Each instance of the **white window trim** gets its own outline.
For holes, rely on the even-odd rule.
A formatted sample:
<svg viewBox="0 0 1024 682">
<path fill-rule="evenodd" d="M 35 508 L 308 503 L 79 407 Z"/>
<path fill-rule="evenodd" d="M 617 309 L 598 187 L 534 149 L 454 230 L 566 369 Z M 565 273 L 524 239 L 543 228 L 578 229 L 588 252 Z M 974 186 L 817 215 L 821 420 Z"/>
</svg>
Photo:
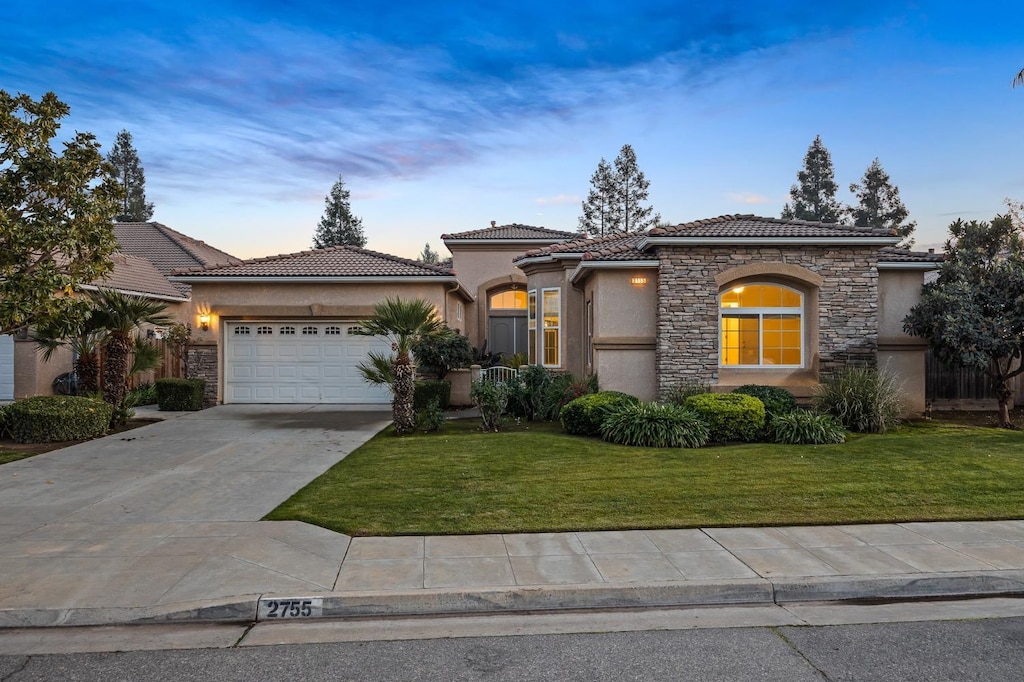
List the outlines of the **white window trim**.
<svg viewBox="0 0 1024 682">
<path fill-rule="evenodd" d="M 538 343 L 540 352 L 539 357 L 541 364 L 545 367 L 560 368 L 564 364 L 560 361 L 563 359 L 562 350 L 563 335 L 561 333 L 561 323 L 562 319 L 561 300 L 562 289 L 558 287 L 541 288 L 541 294 L 538 300 L 538 312 L 539 328 Z M 557 348 L 558 362 L 554 364 L 549 364 L 545 362 L 544 352 L 545 346 L 545 332 L 552 328 L 544 326 L 544 294 L 548 292 L 555 292 L 558 296 L 558 326 L 553 328 L 557 330 L 558 334 L 558 343 Z"/>
<path fill-rule="evenodd" d="M 772 282 L 756 282 L 743 283 L 743 286 L 752 286 L 763 285 L 779 287 L 797 294 L 800 298 L 800 307 L 777 307 L 723 308 L 721 304 L 722 296 L 732 290 L 732 286 L 720 292 L 716 298 L 719 312 L 717 333 L 718 343 L 718 356 L 719 368 L 728 369 L 756 369 L 760 370 L 771 369 L 800 369 L 805 367 L 805 349 L 807 342 L 805 335 L 805 321 L 806 297 L 804 293 L 791 287 Z M 763 351 L 764 347 L 763 338 L 764 332 L 763 317 L 765 315 L 789 315 L 798 314 L 800 323 L 800 364 L 763 364 Z M 758 315 L 758 364 L 725 364 L 721 361 L 723 357 L 722 340 L 722 320 L 724 316 Z"/>
<path fill-rule="evenodd" d="M 527 335 L 528 341 L 531 330 L 533 333 L 533 344 L 528 344 L 528 360 L 532 363 L 537 356 L 538 348 L 537 320 L 540 302 L 535 288 L 527 291 Z M 532 316 L 529 302 L 532 297 L 534 304 L 532 310 Z"/>
</svg>

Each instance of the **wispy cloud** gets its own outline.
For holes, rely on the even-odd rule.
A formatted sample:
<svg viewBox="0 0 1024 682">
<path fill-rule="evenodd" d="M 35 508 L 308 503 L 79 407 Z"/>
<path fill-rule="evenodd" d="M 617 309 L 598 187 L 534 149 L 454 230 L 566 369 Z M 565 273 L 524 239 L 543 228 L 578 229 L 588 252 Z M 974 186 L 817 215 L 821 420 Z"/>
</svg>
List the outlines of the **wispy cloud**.
<svg viewBox="0 0 1024 682">
<path fill-rule="evenodd" d="M 771 203 L 773 200 L 767 197 L 755 193 L 745 192 L 733 192 L 726 195 L 730 200 L 737 203 L 748 205 Z"/>
<path fill-rule="evenodd" d="M 575 195 L 559 194 L 551 197 L 543 197 L 535 199 L 535 203 L 542 205 L 564 205 L 580 203 L 581 199 Z"/>
</svg>

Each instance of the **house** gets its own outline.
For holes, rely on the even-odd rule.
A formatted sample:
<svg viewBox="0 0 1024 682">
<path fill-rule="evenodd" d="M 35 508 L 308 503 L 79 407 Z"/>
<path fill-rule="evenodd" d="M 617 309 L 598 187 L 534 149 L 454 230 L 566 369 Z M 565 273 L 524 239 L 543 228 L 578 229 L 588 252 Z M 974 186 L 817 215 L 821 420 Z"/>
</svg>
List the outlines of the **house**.
<svg viewBox="0 0 1024 682">
<path fill-rule="evenodd" d="M 169 313 L 183 322 L 190 322 L 191 307 L 187 305 L 191 293 L 187 284 L 172 284 L 166 277 L 175 269 L 241 262 L 237 258 L 156 222 L 114 223 L 114 233 L 118 243 L 118 250 L 112 257 L 113 269 L 103 280 L 81 287 L 87 291 L 103 287 L 164 302 Z M 74 359 L 70 350 L 61 348 L 45 363 L 40 356 L 37 346 L 26 330 L 16 335 L 0 335 L 0 401 L 53 393 L 52 383 L 57 377 L 72 370 Z"/>
<path fill-rule="evenodd" d="M 924 273 L 937 267 L 942 257 L 894 248 L 900 239 L 883 230 L 757 217 L 730 215 L 632 234 L 586 239 L 578 234 L 516 224 L 442 235 L 453 257 L 449 268 L 347 246 L 182 270 L 170 280 L 191 286 L 191 319 L 198 328 L 191 366 L 207 379 L 210 402 L 389 402 L 387 393 L 363 383 L 357 366 L 371 349 L 387 350 L 380 342 L 350 333 L 384 296 L 427 299 L 449 326 L 463 330 L 473 344 L 510 354 L 523 353 L 534 363 L 579 374 L 598 373 L 602 386 L 650 399 L 675 383 L 696 382 L 722 390 L 749 383 L 779 385 L 806 396 L 824 373 L 855 363 L 886 365 L 904 377 L 910 411 L 924 410 L 924 343 L 902 333 L 902 319 L 918 297 Z"/>
</svg>

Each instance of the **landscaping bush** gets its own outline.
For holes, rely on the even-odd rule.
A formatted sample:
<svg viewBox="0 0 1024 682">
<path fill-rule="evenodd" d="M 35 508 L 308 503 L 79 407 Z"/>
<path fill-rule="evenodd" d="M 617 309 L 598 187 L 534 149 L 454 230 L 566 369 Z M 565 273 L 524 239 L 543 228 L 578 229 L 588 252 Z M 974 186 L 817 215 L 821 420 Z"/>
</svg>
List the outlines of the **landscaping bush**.
<svg viewBox="0 0 1024 682">
<path fill-rule="evenodd" d="M 903 410 L 902 399 L 902 386 L 894 374 L 885 370 L 863 367 L 850 367 L 831 376 L 827 376 L 815 390 L 814 403 L 818 411 L 828 414 L 849 430 L 864 433 L 884 433 L 889 429 L 898 425 Z"/>
<path fill-rule="evenodd" d="M 418 339 L 412 349 L 419 369 L 426 373 L 431 373 L 436 375 L 438 379 L 443 379 L 450 370 L 469 367 L 473 363 L 474 353 L 468 337 L 461 335 L 457 330 L 453 330 L 446 327 L 442 334 L 434 336 L 425 336 Z"/>
<path fill-rule="evenodd" d="M 107 430 L 112 414 L 112 406 L 100 399 L 74 396 L 38 396 L 17 401 L 6 408 L 7 427 L 13 440 L 20 443 L 43 443 L 87 439 L 103 435 Z"/>
<path fill-rule="evenodd" d="M 846 442 L 846 432 L 844 428 L 833 420 L 831 416 L 803 410 L 796 410 L 791 412 L 774 415 L 768 427 L 768 437 L 771 442 L 786 444 L 836 444 Z"/>
<path fill-rule="evenodd" d="M 414 410 L 419 411 L 427 407 L 429 404 L 434 403 L 439 409 L 444 410 L 448 408 L 450 404 L 451 388 L 450 382 L 446 380 L 422 380 L 416 382 L 414 389 L 413 404 Z"/>
<path fill-rule="evenodd" d="M 147 382 L 138 386 L 130 391 L 127 398 L 132 406 L 152 405 L 157 403 L 157 398 L 155 385 Z"/>
<path fill-rule="evenodd" d="M 689 381 L 671 385 L 663 390 L 661 396 L 662 403 L 670 403 L 682 407 L 687 399 L 692 396 L 705 394 L 711 392 L 711 385 L 694 381 Z"/>
<path fill-rule="evenodd" d="M 713 442 L 739 441 L 750 442 L 758 440 L 765 424 L 765 407 L 761 401 L 753 396 L 736 393 L 720 394 L 707 393 L 688 397 L 684 403 L 684 407 L 697 413 L 710 428 L 710 437 Z"/>
<path fill-rule="evenodd" d="M 731 392 L 753 396 L 759 399 L 764 405 L 766 416 L 766 421 L 770 424 L 772 419 L 776 416 L 790 413 L 797 409 L 796 401 L 793 395 L 787 390 L 779 387 L 753 384 L 748 384 L 735 389 Z"/>
<path fill-rule="evenodd" d="M 610 413 L 627 404 L 634 404 L 641 402 L 635 397 L 624 393 L 613 391 L 606 391 L 581 396 L 569 402 L 562 408 L 559 418 L 564 430 L 569 434 L 587 436 L 600 436 L 600 428 L 603 421 Z"/>
<path fill-rule="evenodd" d="M 205 379 L 185 379 L 167 378 L 157 380 L 155 385 L 159 410 L 164 411 L 192 411 L 202 409 L 205 384 Z"/>
<path fill-rule="evenodd" d="M 479 409 L 482 422 L 481 430 L 498 432 L 508 404 L 508 389 L 506 384 L 497 382 L 477 380 L 471 383 L 470 397 L 474 405 Z"/>
<path fill-rule="evenodd" d="M 639 402 L 625 404 L 608 414 L 601 426 L 601 436 L 605 441 L 625 445 L 643 447 L 677 447 L 696 448 L 701 447 L 708 442 L 710 434 L 707 424 L 695 413 L 672 404 L 643 403 Z"/>
<path fill-rule="evenodd" d="M 437 432 L 442 428 L 446 420 L 445 414 L 438 404 L 436 400 L 433 400 L 416 412 L 418 426 L 426 433 Z"/>
<path fill-rule="evenodd" d="M 7 424 L 8 416 L 8 411 L 9 405 L 0 405 L 0 439 L 7 438 L 9 433 Z"/>
<path fill-rule="evenodd" d="M 517 380 L 508 383 L 508 413 L 513 416 L 531 421 L 542 419 L 544 397 L 552 381 L 552 373 L 544 367 L 533 365 L 520 368 Z"/>
<path fill-rule="evenodd" d="M 579 379 L 569 372 L 552 372 L 552 377 L 543 394 L 540 407 L 540 418 L 546 421 L 557 421 L 563 407 L 570 402 L 582 396 L 598 392 L 597 376 L 592 375 Z"/>
</svg>

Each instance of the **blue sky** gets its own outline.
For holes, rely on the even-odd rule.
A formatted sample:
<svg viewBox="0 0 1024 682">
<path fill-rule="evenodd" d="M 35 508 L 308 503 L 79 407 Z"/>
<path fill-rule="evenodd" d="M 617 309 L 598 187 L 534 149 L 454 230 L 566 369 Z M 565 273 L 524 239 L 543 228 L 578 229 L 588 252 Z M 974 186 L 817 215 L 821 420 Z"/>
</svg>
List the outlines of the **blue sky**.
<svg viewBox="0 0 1024 682">
<path fill-rule="evenodd" d="M 340 173 L 352 193 L 352 209 L 363 218 L 369 248 L 412 257 L 428 242 L 443 252 L 439 234 L 515 222 L 574 231 L 598 159 L 613 159 L 625 142 L 631 144 L 651 185 L 650 201 L 665 219 L 680 222 L 731 213 L 779 214 L 810 142 L 819 133 L 832 155 L 842 202 L 853 201 L 846 189 L 879 156 L 918 225 L 918 245 L 938 244 L 955 217 L 988 219 L 1001 210 L 1003 197 L 1024 198 L 1024 89 L 1009 84 L 1024 63 L 1018 3 L 902 1 L 634 2 L 402 2 L 195 0 L 162 1 L 54 0 L 41 9 L 28 3 L 4 3 L 0 11 L 0 87 L 10 92 L 55 93 L 72 107 L 62 132 L 91 131 L 109 148 L 120 128 L 130 130 L 147 173 L 147 197 L 157 205 L 154 219 L 243 258 L 308 249 L 326 195 Z"/>
</svg>

